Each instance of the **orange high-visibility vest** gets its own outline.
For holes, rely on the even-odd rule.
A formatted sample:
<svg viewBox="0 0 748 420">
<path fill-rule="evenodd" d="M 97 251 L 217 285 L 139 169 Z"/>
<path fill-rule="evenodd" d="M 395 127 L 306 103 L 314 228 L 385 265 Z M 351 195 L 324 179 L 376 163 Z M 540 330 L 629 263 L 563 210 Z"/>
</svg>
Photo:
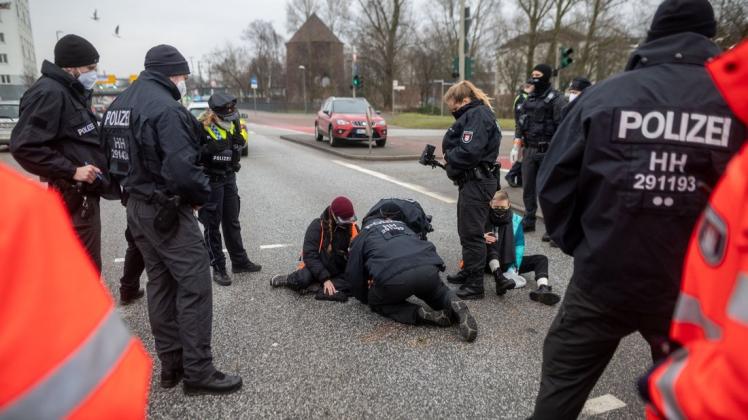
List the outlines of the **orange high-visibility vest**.
<svg viewBox="0 0 748 420">
<path fill-rule="evenodd" d="M 324 228 L 323 223 L 320 219 L 320 236 L 319 247 L 318 252 L 322 252 L 322 250 L 324 239 Z M 350 243 L 358 236 L 359 232 L 357 225 L 354 223 L 351 227 L 351 232 Z M 300 254 L 296 269 L 299 270 L 303 269 L 305 266 L 303 259 L 303 250 Z"/>
<path fill-rule="evenodd" d="M 136 419 L 145 417 L 151 370 L 151 361 L 140 341 L 132 337 L 115 310 L 113 302 L 74 232 L 59 196 L 0 164 L 0 195 L 3 201 L 3 214 L 0 218 L 0 419 L 104 418 L 109 419 Z"/>
<path fill-rule="evenodd" d="M 647 408 L 648 418 L 690 419 L 745 418 L 748 413 L 748 144 L 730 163 L 693 235 L 687 256 L 681 292 L 672 323 L 671 337 L 684 346 L 651 374 L 649 385 L 652 405 Z M 748 42 L 744 42 L 741 46 L 710 63 L 708 68 L 721 92 L 737 116 L 748 123 Z"/>
</svg>

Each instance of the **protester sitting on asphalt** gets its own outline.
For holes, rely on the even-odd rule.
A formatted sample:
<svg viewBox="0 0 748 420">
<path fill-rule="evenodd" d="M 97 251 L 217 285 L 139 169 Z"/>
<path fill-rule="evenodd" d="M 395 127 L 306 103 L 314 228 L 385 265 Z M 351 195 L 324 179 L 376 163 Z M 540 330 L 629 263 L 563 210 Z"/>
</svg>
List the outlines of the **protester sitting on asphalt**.
<svg viewBox="0 0 748 420">
<path fill-rule="evenodd" d="M 302 254 L 296 271 L 286 275 L 276 275 L 271 278 L 270 283 L 272 287 L 286 287 L 304 294 L 311 292 L 316 292 L 316 298 L 322 300 L 331 300 L 346 301 L 348 297 L 345 291 L 346 284 L 343 278 L 348 258 L 348 252 L 352 240 L 358 233 L 358 228 L 355 223 L 356 217 L 352 203 L 347 197 L 339 196 L 323 211 L 319 218 L 314 219 L 307 228 L 304 240 Z"/>
<path fill-rule="evenodd" d="M 364 218 L 362 231 L 353 242 L 345 275 L 351 294 L 363 303 L 368 304 L 373 311 L 399 322 L 407 324 L 429 324 L 447 327 L 457 322 L 459 338 L 471 343 L 477 336 L 477 324 L 467 307 L 440 279 L 439 272 L 444 270 L 444 263 L 437 253 L 434 245 L 420 236 L 404 222 L 401 208 L 391 202 L 381 206 L 378 213 Z M 430 308 L 405 301 L 413 295 L 425 302 Z"/>
<path fill-rule="evenodd" d="M 525 242 L 521 216 L 513 212 L 510 207 L 509 197 L 506 191 L 501 190 L 496 192 L 490 202 L 491 210 L 486 226 L 485 238 L 488 249 L 488 266 L 496 281 L 497 295 L 503 295 L 508 289 L 518 289 L 524 287 L 527 281 L 521 274 L 534 272 L 537 285 L 537 289 L 530 293 L 530 299 L 549 305 L 554 305 L 560 301 L 560 296 L 552 292 L 552 288 L 548 283 L 548 271 L 549 263 L 546 255 L 524 255 Z"/>
</svg>

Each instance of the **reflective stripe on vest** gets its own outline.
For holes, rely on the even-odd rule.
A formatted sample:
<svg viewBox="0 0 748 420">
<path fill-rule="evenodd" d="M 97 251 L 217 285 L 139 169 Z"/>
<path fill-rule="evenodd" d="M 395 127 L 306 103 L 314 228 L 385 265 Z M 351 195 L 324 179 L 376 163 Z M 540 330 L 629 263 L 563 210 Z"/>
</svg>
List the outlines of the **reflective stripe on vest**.
<svg viewBox="0 0 748 420">
<path fill-rule="evenodd" d="M 727 311 L 728 316 L 734 320 L 748 325 L 748 274 L 742 273 L 738 275 L 738 278 L 734 290 L 730 298 Z"/>
<path fill-rule="evenodd" d="M 39 419 L 66 417 L 92 394 L 113 369 L 126 350 L 132 338 L 122 320 L 112 308 L 101 323 L 75 353 L 71 354 L 57 369 L 18 398 L 0 413 L 0 419 L 34 418 Z"/>
<path fill-rule="evenodd" d="M 701 327 L 707 339 L 715 340 L 721 337 L 721 328 L 705 316 L 701 308 L 701 303 L 695 298 L 682 291 L 679 297 L 673 318 L 673 322 L 692 324 Z"/>
<path fill-rule="evenodd" d="M 206 127 L 206 130 L 211 137 L 212 138 L 218 141 L 227 139 L 227 131 L 222 128 L 216 124 L 211 123 L 210 127 Z M 233 135 L 234 131 L 234 126 L 232 125 L 228 133 Z"/>
<path fill-rule="evenodd" d="M 662 396 L 663 402 L 663 410 L 667 419 L 673 420 L 686 419 L 676 397 L 675 392 L 675 383 L 686 364 L 688 354 L 684 347 L 673 354 L 671 364 L 667 366 L 664 372 L 655 385 L 659 390 Z"/>
</svg>

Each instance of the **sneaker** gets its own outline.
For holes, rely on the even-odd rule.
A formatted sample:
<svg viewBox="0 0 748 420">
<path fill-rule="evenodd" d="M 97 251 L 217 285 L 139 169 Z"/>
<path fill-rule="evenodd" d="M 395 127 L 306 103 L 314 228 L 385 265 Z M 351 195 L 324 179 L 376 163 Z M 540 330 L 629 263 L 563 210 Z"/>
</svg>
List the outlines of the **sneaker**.
<svg viewBox="0 0 748 420">
<path fill-rule="evenodd" d="M 274 275 L 270 280 L 270 285 L 275 288 L 278 287 L 284 287 L 288 285 L 289 284 L 287 275 Z"/>
<path fill-rule="evenodd" d="M 249 263 L 245 265 L 232 265 L 232 273 L 248 273 L 257 272 L 261 271 L 262 267 L 261 265 L 253 263 L 250 260 Z"/>
<path fill-rule="evenodd" d="M 189 395 L 214 394 L 227 394 L 232 393 L 240 389 L 242 385 L 242 378 L 237 375 L 228 375 L 218 371 L 201 382 L 184 382 L 183 386 L 184 394 Z"/>
<path fill-rule="evenodd" d="M 561 300 L 560 296 L 552 292 L 551 286 L 541 285 L 534 291 L 530 292 L 530 299 L 550 306 L 557 304 Z"/>
<path fill-rule="evenodd" d="M 474 341 L 476 338 L 478 329 L 476 320 L 470 313 L 466 303 L 458 300 L 451 301 L 451 308 L 454 315 L 458 321 L 458 335 L 463 341 L 470 342 Z"/>
<path fill-rule="evenodd" d="M 446 327 L 451 325 L 451 320 L 447 314 L 443 310 L 435 311 L 428 309 L 424 307 L 420 307 L 417 312 L 417 316 L 418 320 L 422 323 L 434 325 L 442 327 Z"/>
<path fill-rule="evenodd" d="M 527 283 L 526 279 L 515 271 L 514 270 L 510 270 L 503 274 L 505 275 L 503 276 L 510 280 L 514 283 L 513 289 L 518 289 L 524 287 Z"/>
<path fill-rule="evenodd" d="M 230 277 L 226 272 L 225 268 L 220 268 L 214 267 L 213 272 L 213 281 L 218 284 L 222 286 L 228 286 L 232 284 L 232 281 Z"/>
</svg>

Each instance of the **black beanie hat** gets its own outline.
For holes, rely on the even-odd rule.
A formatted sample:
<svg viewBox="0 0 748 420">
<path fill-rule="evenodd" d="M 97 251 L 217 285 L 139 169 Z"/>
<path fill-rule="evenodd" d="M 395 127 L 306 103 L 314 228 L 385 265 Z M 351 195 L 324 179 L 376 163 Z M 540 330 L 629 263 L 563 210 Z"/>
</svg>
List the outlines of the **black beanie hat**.
<svg viewBox="0 0 748 420">
<path fill-rule="evenodd" d="M 59 39 L 54 48 L 54 63 L 60 67 L 80 67 L 98 63 L 99 57 L 99 53 L 91 43 L 82 37 L 72 34 L 68 34 Z"/>
<path fill-rule="evenodd" d="M 543 75 L 543 77 L 539 79 L 546 81 L 546 82 L 550 80 L 552 73 L 552 69 L 549 65 L 545 64 L 537 64 L 533 69 L 533 71 L 540 71 Z"/>
<path fill-rule="evenodd" d="M 694 32 L 710 38 L 714 37 L 716 33 L 716 24 L 713 7 L 708 0 L 666 0 L 659 5 L 653 19 L 647 37 L 646 42 L 656 39 L 675 34 L 685 32 Z"/>
<path fill-rule="evenodd" d="M 587 88 L 591 86 L 591 83 L 587 78 L 579 76 L 580 77 L 575 77 L 571 82 L 568 89 L 572 90 L 583 91 Z"/>
<path fill-rule="evenodd" d="M 152 48 L 146 53 L 144 66 L 146 70 L 157 72 L 167 76 L 185 75 L 190 74 L 188 63 L 182 54 L 173 46 L 161 44 Z"/>
</svg>

